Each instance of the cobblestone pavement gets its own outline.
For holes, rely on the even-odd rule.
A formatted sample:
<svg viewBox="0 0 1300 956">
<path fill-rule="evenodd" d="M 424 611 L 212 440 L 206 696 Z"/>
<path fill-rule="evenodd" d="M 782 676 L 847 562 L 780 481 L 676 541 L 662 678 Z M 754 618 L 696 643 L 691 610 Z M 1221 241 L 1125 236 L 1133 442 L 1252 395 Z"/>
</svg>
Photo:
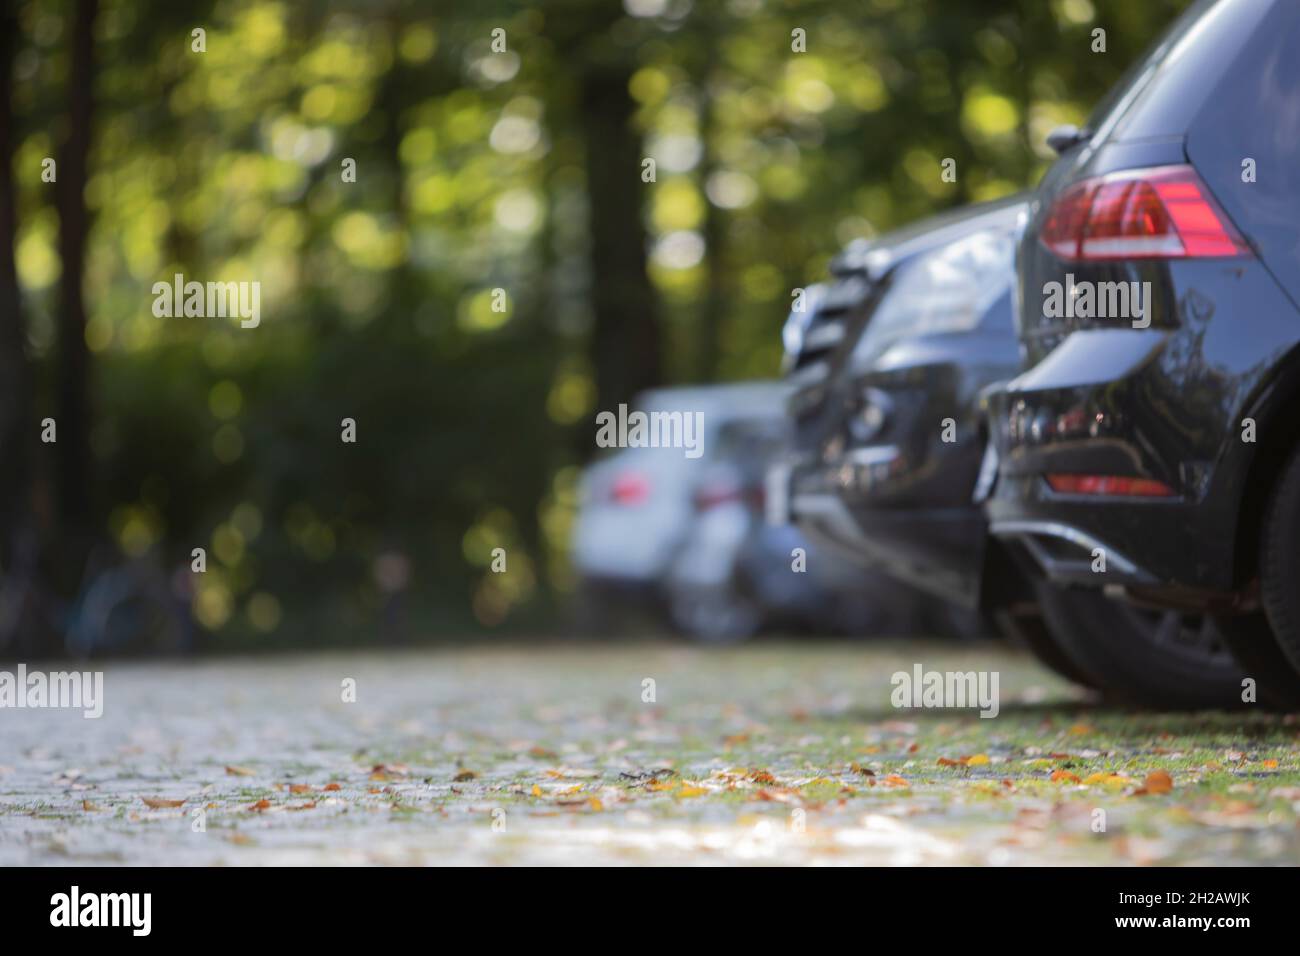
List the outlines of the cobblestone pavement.
<svg viewBox="0 0 1300 956">
<path fill-rule="evenodd" d="M 107 666 L 103 717 L 89 720 L 74 710 L 0 709 L 0 864 L 68 864 L 839 863 L 864 864 L 1187 863 L 1300 863 L 1300 751 L 1294 719 L 1261 713 L 1182 715 L 1129 713 L 1097 707 L 1023 657 L 994 645 L 790 642 L 714 651 L 671 645 L 537 646 Z M 890 676 L 918 665 L 937 671 L 993 670 L 999 674 L 1000 713 L 988 720 L 971 711 L 894 709 Z"/>
</svg>

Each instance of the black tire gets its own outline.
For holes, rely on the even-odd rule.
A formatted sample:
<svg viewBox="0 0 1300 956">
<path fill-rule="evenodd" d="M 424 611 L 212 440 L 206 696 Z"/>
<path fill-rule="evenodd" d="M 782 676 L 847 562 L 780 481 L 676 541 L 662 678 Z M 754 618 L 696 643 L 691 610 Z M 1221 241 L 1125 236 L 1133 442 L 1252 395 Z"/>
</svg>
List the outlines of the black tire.
<svg viewBox="0 0 1300 956">
<path fill-rule="evenodd" d="M 1300 675 L 1300 550 L 1296 546 L 1297 536 L 1300 532 L 1300 448 L 1291 457 L 1271 493 L 1264 513 L 1260 560 L 1260 597 L 1276 643 L 1294 674 Z"/>
<path fill-rule="evenodd" d="M 1146 611 L 1106 597 L 1101 591 L 1059 588 L 1044 584 L 1039 586 L 1039 599 L 1048 628 L 1064 655 L 1108 698 L 1125 704 L 1160 709 L 1221 709 L 1241 707 L 1242 671 L 1210 618 L 1176 611 Z"/>
<path fill-rule="evenodd" d="M 764 622 L 764 614 L 760 605 L 739 586 L 711 586 L 701 587 L 679 585 L 669 587 L 668 601 L 670 619 L 677 630 L 698 643 L 714 645 L 725 645 L 743 642 L 758 633 Z"/>
<path fill-rule="evenodd" d="M 997 628 L 1012 644 L 1027 649 L 1041 665 L 1064 679 L 1092 690 L 1097 690 L 1098 686 L 1090 676 L 1074 664 L 1057 642 L 1041 614 L 1013 614 L 1010 610 L 995 613 Z"/>
<path fill-rule="evenodd" d="M 1252 614 L 1217 617 L 1216 622 L 1229 648 L 1246 676 L 1255 679 L 1258 702 L 1272 709 L 1287 711 L 1300 710 L 1300 674 L 1291 666 L 1273 632 L 1265 613 L 1258 611 Z"/>
</svg>

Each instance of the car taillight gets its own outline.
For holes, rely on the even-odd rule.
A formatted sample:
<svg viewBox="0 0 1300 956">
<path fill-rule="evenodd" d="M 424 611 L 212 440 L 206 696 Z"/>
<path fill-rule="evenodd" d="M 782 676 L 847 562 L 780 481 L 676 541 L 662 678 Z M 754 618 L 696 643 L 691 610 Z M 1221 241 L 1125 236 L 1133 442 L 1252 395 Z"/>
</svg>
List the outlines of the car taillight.
<svg viewBox="0 0 1300 956">
<path fill-rule="evenodd" d="M 702 511 L 730 503 L 744 503 L 760 509 L 764 507 L 765 491 L 761 486 L 748 488 L 727 482 L 721 482 L 705 485 L 697 489 L 694 495 L 694 505 L 697 510 Z"/>
<path fill-rule="evenodd" d="M 649 481 L 642 474 L 631 472 L 624 472 L 615 479 L 610 490 L 610 497 L 613 502 L 623 505 L 636 505 L 644 502 L 649 496 Z"/>
<path fill-rule="evenodd" d="M 1172 497 L 1175 493 L 1173 489 L 1162 482 L 1151 479 L 1104 475 L 1054 473 L 1045 475 L 1048 484 L 1054 492 L 1068 494 L 1139 497 Z"/>
<path fill-rule="evenodd" d="M 1191 167 L 1182 165 L 1124 171 L 1082 181 L 1064 190 L 1053 203 L 1040 234 L 1040 241 L 1057 256 L 1068 261 L 1224 257 L 1248 255 L 1249 248 Z"/>
</svg>

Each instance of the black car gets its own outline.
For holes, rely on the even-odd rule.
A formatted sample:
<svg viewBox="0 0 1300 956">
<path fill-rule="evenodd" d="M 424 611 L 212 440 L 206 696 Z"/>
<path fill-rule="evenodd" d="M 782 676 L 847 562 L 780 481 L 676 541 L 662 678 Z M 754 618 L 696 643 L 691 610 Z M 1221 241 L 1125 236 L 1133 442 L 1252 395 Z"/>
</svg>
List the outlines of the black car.
<svg viewBox="0 0 1300 956">
<path fill-rule="evenodd" d="M 833 282 L 824 287 L 803 338 L 821 347 L 804 346 L 787 377 L 798 388 L 790 405 L 796 422 L 797 450 L 788 481 L 788 498 L 794 519 L 822 538 L 956 604 L 974 607 L 980 587 L 984 518 L 973 499 L 984 451 L 979 409 L 980 389 L 1017 373 L 1019 359 L 1010 316 L 1012 238 L 1022 201 L 1010 200 L 969 209 L 846 250 L 832 263 Z"/>
<path fill-rule="evenodd" d="M 862 567 L 862 574 L 882 571 L 931 596 L 932 621 L 949 631 L 977 634 L 996 616 L 999 631 L 1011 632 L 1050 666 L 1074 681 L 1092 683 L 1068 662 L 1043 627 L 1028 579 L 989 541 L 979 499 L 990 487 L 993 474 L 982 423 L 981 390 L 1020 371 L 1011 313 L 1014 233 L 1025 209 L 1021 196 L 941 215 L 873 240 L 853 243 L 831 263 L 832 280 L 809 290 L 810 309 L 787 322 L 787 379 L 797 388 L 790 407 L 795 421 L 796 450 L 771 476 L 768 499 L 773 521 L 792 520 L 822 548 Z"/>
<path fill-rule="evenodd" d="M 1210 613 L 1264 700 L 1300 703 L 1300 404 L 1300 37 L 1300 4 L 1293 0 L 1206 0 L 1191 7 L 1096 111 L 1085 130 L 1059 129 L 1049 140 L 1061 154 L 1032 199 L 1018 254 L 1018 329 L 1028 371 L 990 397 L 990 422 L 999 459 L 997 487 L 987 507 L 992 532 L 1030 557 L 1052 587 L 1044 604 L 1079 662 L 1118 672 L 1135 696 L 1160 699 L 1181 692 L 1227 704 L 1243 695 L 1203 619 Z M 1118 637 L 1113 624 L 1137 607 L 1182 610 L 1189 625 L 1171 632 L 1164 647 L 1135 647 Z"/>
</svg>

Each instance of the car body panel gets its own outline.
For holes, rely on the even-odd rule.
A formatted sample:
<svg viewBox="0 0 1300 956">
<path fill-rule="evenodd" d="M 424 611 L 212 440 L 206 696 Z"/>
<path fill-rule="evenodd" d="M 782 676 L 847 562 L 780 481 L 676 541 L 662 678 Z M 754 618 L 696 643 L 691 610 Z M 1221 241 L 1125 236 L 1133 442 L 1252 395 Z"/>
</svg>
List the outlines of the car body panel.
<svg viewBox="0 0 1300 956">
<path fill-rule="evenodd" d="M 864 349 L 873 319 L 891 292 L 901 270 L 918 258 L 979 231 L 1013 231 L 1023 212 L 1023 199 L 1014 197 L 917 224 L 869 245 L 852 246 L 837 261 L 842 275 L 851 261 L 873 270 L 875 294 L 846 319 L 841 348 L 820 359 L 826 374 L 804 386 L 791 401 L 797 424 L 798 459 L 785 481 L 795 522 L 814 539 L 865 566 L 877 568 L 952 603 L 974 608 L 980 602 L 987 535 L 983 514 L 972 498 L 986 449 L 981 429 L 981 393 L 990 383 L 1011 377 L 1019 368 L 1019 354 L 1013 331 L 1011 281 L 980 313 L 973 327 L 960 332 L 902 333 L 873 349 Z"/>
<path fill-rule="evenodd" d="M 1262 88 L 1261 75 L 1280 85 L 1278 71 L 1260 67 L 1260 56 L 1278 57 L 1277 37 L 1300 37 L 1300 6 L 1269 0 L 1223 0 L 1198 5 L 1172 32 L 1182 51 L 1173 63 L 1162 61 L 1126 104 L 1121 94 L 1093 140 L 1066 153 L 1049 171 L 1030 204 L 1029 220 L 1018 250 L 1018 329 L 1028 371 L 989 395 L 990 428 L 1000 461 L 998 484 L 986 506 L 994 533 L 1027 545 L 1050 578 L 1060 583 L 1133 585 L 1155 601 L 1208 603 L 1245 601 L 1252 564 L 1241 520 L 1251 504 L 1250 474 L 1262 444 L 1244 439 L 1246 420 L 1277 422 L 1281 402 L 1300 384 L 1300 317 L 1294 301 L 1300 196 L 1294 163 L 1280 170 L 1274 116 L 1291 132 L 1300 118 L 1300 67 L 1287 65 L 1284 89 Z M 1049 206 L 1066 187 L 1087 177 L 1190 162 L 1232 224 L 1250 244 L 1250 253 L 1238 257 L 1074 262 L 1061 260 L 1038 240 Z M 1062 319 L 1045 308 L 1051 283 L 1139 282 L 1150 291 L 1146 319 L 1122 318 Z M 1051 473 L 1112 475 L 1160 480 L 1174 492 L 1166 498 L 1058 495 L 1043 478 Z M 1222 135 L 1226 116 L 1243 131 L 1271 116 L 1253 138 L 1278 188 L 1251 193 L 1258 183 L 1241 182 L 1246 143 Z M 1098 549 L 1108 557 L 1103 571 L 1093 565 Z"/>
</svg>

